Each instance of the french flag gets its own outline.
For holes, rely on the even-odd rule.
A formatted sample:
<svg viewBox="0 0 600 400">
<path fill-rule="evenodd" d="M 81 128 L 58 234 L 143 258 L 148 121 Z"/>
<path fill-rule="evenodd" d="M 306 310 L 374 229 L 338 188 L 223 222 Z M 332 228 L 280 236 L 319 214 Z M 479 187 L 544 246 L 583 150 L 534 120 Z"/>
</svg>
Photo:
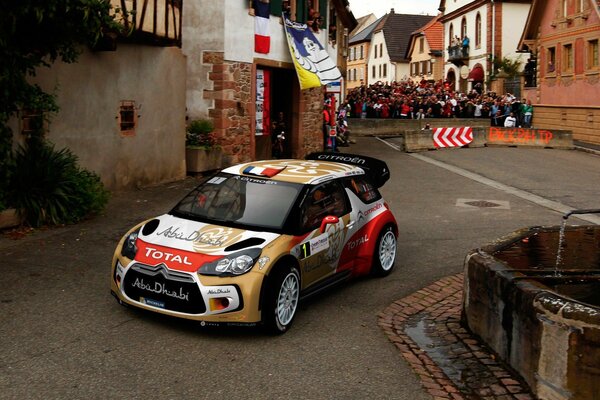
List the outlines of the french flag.
<svg viewBox="0 0 600 400">
<path fill-rule="evenodd" d="M 270 50 L 270 31 L 269 27 L 270 5 L 269 0 L 253 0 L 253 7 L 255 11 L 255 52 L 259 53 L 268 54 Z"/>
<path fill-rule="evenodd" d="M 285 168 L 266 168 L 254 166 L 248 166 L 243 170 L 243 174 L 260 176 L 267 177 L 272 177 L 276 175 L 284 169 Z"/>
</svg>

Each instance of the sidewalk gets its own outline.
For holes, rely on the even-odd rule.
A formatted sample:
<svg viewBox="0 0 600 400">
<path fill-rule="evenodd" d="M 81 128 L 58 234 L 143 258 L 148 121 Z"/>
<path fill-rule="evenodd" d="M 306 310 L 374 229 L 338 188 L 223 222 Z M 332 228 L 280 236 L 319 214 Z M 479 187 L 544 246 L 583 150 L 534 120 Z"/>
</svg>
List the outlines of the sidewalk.
<svg viewBox="0 0 600 400">
<path fill-rule="evenodd" d="M 483 399 L 506 400 L 530 400 L 535 399 L 525 382 L 500 361 L 495 358 L 494 354 L 460 325 L 462 301 L 463 277 L 462 273 L 441 280 L 393 303 L 379 315 L 379 325 L 398 349 L 420 379 L 423 387 L 436 400 L 448 399 L 457 400 Z"/>
</svg>

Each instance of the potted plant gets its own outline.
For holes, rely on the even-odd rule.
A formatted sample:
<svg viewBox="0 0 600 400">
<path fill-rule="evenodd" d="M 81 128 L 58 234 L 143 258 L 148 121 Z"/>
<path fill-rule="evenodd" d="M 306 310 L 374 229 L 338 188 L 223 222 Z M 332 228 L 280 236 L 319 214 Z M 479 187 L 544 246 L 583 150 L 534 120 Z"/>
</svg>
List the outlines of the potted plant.
<svg viewBox="0 0 600 400">
<path fill-rule="evenodd" d="M 187 171 L 193 173 L 198 173 L 218 169 L 222 167 L 223 159 L 222 148 L 217 144 L 213 133 L 214 127 L 211 121 L 206 119 L 199 119 L 191 121 L 186 130 L 186 159 Z"/>
</svg>

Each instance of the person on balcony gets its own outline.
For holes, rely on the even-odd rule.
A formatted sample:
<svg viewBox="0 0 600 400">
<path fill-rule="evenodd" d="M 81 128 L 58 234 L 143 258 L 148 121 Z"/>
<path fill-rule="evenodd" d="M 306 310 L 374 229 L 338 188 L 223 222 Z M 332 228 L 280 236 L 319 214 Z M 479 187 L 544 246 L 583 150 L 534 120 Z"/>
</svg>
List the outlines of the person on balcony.
<svg viewBox="0 0 600 400">
<path fill-rule="evenodd" d="M 470 42 L 469 38 L 465 35 L 462 40 L 462 52 L 464 57 L 468 57 L 469 51 L 469 46 Z"/>
</svg>

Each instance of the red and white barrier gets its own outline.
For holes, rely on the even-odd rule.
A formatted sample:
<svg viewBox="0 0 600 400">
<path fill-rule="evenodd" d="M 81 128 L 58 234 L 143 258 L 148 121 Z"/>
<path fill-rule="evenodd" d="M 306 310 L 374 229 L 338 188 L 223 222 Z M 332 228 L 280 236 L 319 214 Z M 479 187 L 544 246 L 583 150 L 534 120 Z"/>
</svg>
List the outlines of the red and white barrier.
<svg viewBox="0 0 600 400">
<path fill-rule="evenodd" d="M 473 141 L 473 131 L 471 127 L 453 127 L 449 128 L 434 128 L 433 141 L 436 148 L 457 147 L 461 147 L 467 145 Z"/>
</svg>

